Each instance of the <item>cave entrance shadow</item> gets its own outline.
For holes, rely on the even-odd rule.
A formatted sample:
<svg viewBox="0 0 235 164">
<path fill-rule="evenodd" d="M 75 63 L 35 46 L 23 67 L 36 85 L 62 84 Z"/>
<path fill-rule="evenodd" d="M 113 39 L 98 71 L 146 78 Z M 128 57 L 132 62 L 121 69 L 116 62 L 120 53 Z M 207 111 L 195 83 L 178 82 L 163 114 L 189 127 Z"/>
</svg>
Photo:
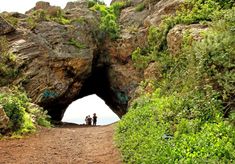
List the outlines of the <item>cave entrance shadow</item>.
<svg viewBox="0 0 235 164">
<path fill-rule="evenodd" d="M 103 100 L 111 110 L 120 118 L 124 115 L 126 114 L 128 105 L 129 98 L 126 92 L 121 90 L 118 86 L 112 85 L 114 80 L 117 78 L 112 74 L 112 67 L 108 65 L 102 64 L 95 64 L 92 68 L 91 74 L 85 79 L 83 79 L 81 88 L 77 93 L 74 93 L 74 91 L 72 87 L 66 92 L 62 95 L 61 96 L 51 100 L 46 101 L 40 105 L 46 109 L 51 117 L 55 124 L 60 123 L 60 122 L 63 118 L 65 113 L 66 112 L 68 107 L 73 101 L 81 99 L 87 96 L 93 95 L 96 94 L 99 98 Z M 73 80 L 75 85 L 77 79 L 78 83 L 82 80 L 77 77 L 78 78 Z M 98 104 L 94 102 L 90 102 L 89 104 L 93 104 L 95 106 Z M 89 115 L 93 115 L 93 113 L 89 113 Z M 68 74 L 68 75 L 72 77 L 73 76 Z M 93 62 L 96 63 L 100 63 L 98 62 Z M 85 118 L 84 116 L 83 121 Z"/>
<path fill-rule="evenodd" d="M 92 117 L 95 112 L 98 118 L 97 121 L 97 125 L 108 125 L 113 123 L 119 121 L 119 117 L 107 106 L 103 100 L 96 95 L 94 94 L 93 94 L 77 100 L 71 103 L 66 110 L 63 117 L 62 122 L 66 122 L 66 126 L 73 127 L 73 126 L 76 127 L 76 125 L 80 125 L 80 127 L 88 127 L 90 126 L 85 126 L 85 117 L 89 115 Z"/>
</svg>

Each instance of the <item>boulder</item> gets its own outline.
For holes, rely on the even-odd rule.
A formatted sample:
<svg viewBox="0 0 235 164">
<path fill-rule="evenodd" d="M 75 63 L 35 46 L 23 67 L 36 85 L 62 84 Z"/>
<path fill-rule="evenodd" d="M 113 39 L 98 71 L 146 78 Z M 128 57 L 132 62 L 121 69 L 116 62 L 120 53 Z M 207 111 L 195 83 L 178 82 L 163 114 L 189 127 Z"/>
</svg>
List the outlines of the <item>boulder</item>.
<svg viewBox="0 0 235 164">
<path fill-rule="evenodd" d="M 189 25 L 177 25 L 169 31 L 168 35 L 167 36 L 167 44 L 168 48 L 171 53 L 171 54 L 175 55 L 179 53 L 180 53 L 182 47 L 184 35 L 188 34 L 187 35 L 191 37 L 191 43 L 193 40 L 197 41 L 202 39 L 202 35 L 201 37 L 202 32 L 208 30 L 208 27 L 204 25 L 196 24 L 193 24 Z"/>
<path fill-rule="evenodd" d="M 0 35 L 4 35 L 9 33 L 15 31 L 15 28 L 7 22 L 4 18 L 0 16 Z"/>
<path fill-rule="evenodd" d="M 166 16 L 174 15 L 176 12 L 184 2 L 186 0 L 162 0 L 158 2 L 157 2 L 153 8 L 153 10 L 154 12 L 147 17 L 144 21 L 144 25 L 145 27 L 154 26 L 158 26 L 161 22 Z"/>
</svg>

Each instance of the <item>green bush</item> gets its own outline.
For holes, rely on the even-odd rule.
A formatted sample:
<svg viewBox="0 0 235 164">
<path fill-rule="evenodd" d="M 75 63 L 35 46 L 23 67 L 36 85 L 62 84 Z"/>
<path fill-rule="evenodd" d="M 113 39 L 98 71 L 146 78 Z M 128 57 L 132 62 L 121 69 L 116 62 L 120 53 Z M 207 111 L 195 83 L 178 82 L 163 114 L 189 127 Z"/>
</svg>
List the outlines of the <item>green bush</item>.
<svg viewBox="0 0 235 164">
<path fill-rule="evenodd" d="M 209 112 L 211 117 L 209 120 L 205 120 L 201 119 L 201 115 L 195 115 L 198 111 L 205 112 L 203 109 L 187 109 L 184 105 L 185 99 L 178 97 L 178 95 L 166 96 L 161 96 L 161 92 L 158 88 L 152 95 L 142 97 L 135 101 L 129 111 L 118 124 L 116 131 L 116 141 L 122 152 L 125 163 L 206 163 L 227 163 L 235 161 L 235 150 L 233 149 L 235 144 L 235 130 L 231 125 L 224 123 L 219 111 L 213 109 L 213 113 Z"/>
<path fill-rule="evenodd" d="M 3 18 L 14 27 L 17 28 L 19 21 L 18 19 L 9 14 L 5 14 L 1 13 L 0 16 Z"/>
<path fill-rule="evenodd" d="M 106 5 L 95 4 L 91 9 L 99 12 L 101 17 L 100 18 L 100 23 L 99 27 L 102 38 L 100 39 L 106 38 L 104 37 L 108 36 L 113 40 L 117 39 L 119 36 L 119 34 L 120 28 L 118 24 L 117 19 L 119 16 L 121 9 L 125 7 L 126 5 L 126 3 L 124 2 L 115 2 L 117 3 L 113 3 L 110 7 L 104 6 Z"/>
<path fill-rule="evenodd" d="M 28 112 L 30 113 L 31 117 L 35 118 L 34 119 L 34 123 L 41 126 L 47 127 L 51 127 L 51 125 L 50 121 L 51 117 L 47 114 L 47 111 L 44 111 L 43 108 L 41 108 L 36 105 L 30 105 L 28 108 Z"/>
<path fill-rule="evenodd" d="M 12 90 L 12 93 L 6 93 L 0 94 L 0 103 L 3 107 L 3 108 L 10 120 L 9 128 L 13 131 L 17 133 L 22 133 L 31 132 L 35 130 L 35 127 L 30 117 L 29 113 L 26 112 L 27 107 L 29 100 L 26 95 L 25 93 L 21 93 L 20 91 L 16 90 Z"/>
<path fill-rule="evenodd" d="M 88 8 L 90 8 L 94 6 L 96 4 L 104 5 L 106 4 L 102 1 L 98 0 L 87 0 L 88 4 Z"/>
<path fill-rule="evenodd" d="M 0 105 L 2 105 L 4 110 L 6 114 L 10 120 L 8 127 L 12 133 L 17 134 L 23 134 L 31 132 L 34 132 L 36 129 L 36 125 L 47 126 L 45 127 L 50 127 L 50 118 L 42 109 L 35 105 L 33 106 L 30 102 L 30 100 L 25 93 L 16 88 L 13 88 L 6 93 L 1 93 L 0 96 Z"/>
<path fill-rule="evenodd" d="M 116 141 L 121 150 L 126 163 L 235 163 L 235 137 L 234 114 L 229 114 L 234 112 L 234 96 L 235 44 L 235 40 L 234 36 L 235 28 L 235 8 L 228 9 L 226 5 L 221 1 L 204 0 L 206 1 L 189 1 L 195 5 L 192 10 L 186 10 L 184 7 L 175 17 L 167 18 L 159 28 L 150 27 L 148 35 L 148 46 L 142 49 L 138 48 L 132 53 L 132 59 L 136 67 L 141 66 L 142 70 L 150 62 L 154 61 L 160 64 L 163 77 L 159 81 L 153 82 L 154 88 L 161 88 L 149 94 L 143 92 L 143 95 L 133 102 L 129 111 L 118 124 L 116 132 Z M 175 24 L 182 23 L 187 24 L 196 23 L 207 20 L 212 22 L 208 23 L 209 28 L 203 35 L 201 41 L 192 41 L 191 36 L 185 33 L 181 52 L 177 55 L 173 55 L 169 54 L 166 43 L 166 36 L 168 32 Z"/>
</svg>

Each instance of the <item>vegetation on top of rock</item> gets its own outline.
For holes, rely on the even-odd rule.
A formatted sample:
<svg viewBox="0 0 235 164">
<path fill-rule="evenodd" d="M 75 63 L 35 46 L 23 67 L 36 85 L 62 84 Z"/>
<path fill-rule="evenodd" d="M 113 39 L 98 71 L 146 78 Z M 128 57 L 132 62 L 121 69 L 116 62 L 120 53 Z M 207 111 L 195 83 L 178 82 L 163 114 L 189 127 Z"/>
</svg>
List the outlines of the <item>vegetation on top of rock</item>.
<svg viewBox="0 0 235 164">
<path fill-rule="evenodd" d="M 107 36 L 108 36 L 113 40 L 117 39 L 119 36 L 119 34 L 120 28 L 118 24 L 117 19 L 119 16 L 121 9 L 125 7 L 128 4 L 124 2 L 115 2 L 109 7 L 105 6 L 107 5 L 101 5 L 103 4 L 96 3 L 91 9 L 95 11 L 99 11 L 100 15 L 100 23 L 99 27 L 101 35 L 101 40 Z"/>
<path fill-rule="evenodd" d="M 149 93 L 143 92 L 141 96 L 133 102 L 129 111 L 119 123 L 117 129 L 116 140 L 121 149 L 125 163 L 233 163 L 235 160 L 235 137 L 234 116 L 235 110 L 234 93 L 235 87 L 234 83 L 235 67 L 235 29 L 235 10 L 232 1 L 207 0 L 197 1 L 192 0 L 187 2 L 179 12 L 173 17 L 166 18 L 158 28 L 152 26 L 149 30 L 148 39 L 148 46 L 142 49 L 138 47 L 133 53 L 132 58 L 136 66 L 140 69 L 146 68 L 150 62 L 155 62 L 160 63 L 162 77 L 156 81 L 146 79 L 143 91 L 150 82 L 153 86 L 155 91 Z M 204 23 L 210 28 L 201 35 L 202 39 L 198 40 L 194 40 L 189 30 L 184 33 L 182 46 L 180 52 L 176 55 L 171 54 L 168 48 L 166 38 L 169 31 L 177 24 L 191 24 L 194 23 Z M 187 6 L 193 7 L 188 10 Z"/>
<path fill-rule="evenodd" d="M 14 27 L 17 27 L 19 22 L 19 20 L 13 16 L 9 14 L 6 14 L 0 13 L 0 17 L 1 16 L 9 23 Z"/>
<path fill-rule="evenodd" d="M 105 5 L 106 4 L 102 1 L 98 0 L 87 0 L 88 4 L 88 8 L 90 8 L 97 4 L 101 5 Z"/>
<path fill-rule="evenodd" d="M 72 45 L 79 49 L 83 49 L 87 47 L 82 43 L 81 43 L 77 40 L 73 38 L 71 38 L 68 43 L 70 45 Z"/>
<path fill-rule="evenodd" d="M 42 9 L 31 12 L 33 13 L 27 18 L 27 22 L 28 24 L 30 29 L 32 29 L 36 26 L 38 22 L 45 21 L 53 21 L 63 25 L 70 24 L 71 22 L 71 20 L 67 19 L 65 16 L 63 11 L 58 7 L 54 7 L 47 10 L 42 10 Z"/>
<path fill-rule="evenodd" d="M 0 105 L 4 107 L 3 108 L 6 114 L 10 121 L 8 127 L 8 129 L 3 131 L 3 133 L 6 133 L 6 131 L 11 133 L 18 134 L 23 134 L 31 132 L 34 132 L 36 129 L 36 125 L 39 125 L 49 127 L 51 126 L 49 120 L 49 116 L 38 106 L 31 103 L 30 104 L 30 100 L 27 96 L 26 93 L 22 92 L 22 91 L 15 87 L 14 87 L 10 89 L 5 89 L 6 91 L 1 92 L 0 95 Z"/>
<path fill-rule="evenodd" d="M 135 9 L 138 13 L 139 12 L 143 11 L 145 8 L 145 4 L 143 3 L 141 3 L 139 4 L 135 7 Z"/>
</svg>

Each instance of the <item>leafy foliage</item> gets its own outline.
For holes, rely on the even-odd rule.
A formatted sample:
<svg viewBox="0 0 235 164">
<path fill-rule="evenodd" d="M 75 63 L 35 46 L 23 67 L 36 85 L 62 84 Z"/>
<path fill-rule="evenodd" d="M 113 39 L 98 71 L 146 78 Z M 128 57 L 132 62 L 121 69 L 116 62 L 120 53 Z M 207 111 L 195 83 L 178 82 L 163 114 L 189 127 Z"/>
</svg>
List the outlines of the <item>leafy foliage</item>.
<svg viewBox="0 0 235 164">
<path fill-rule="evenodd" d="M 90 8 L 94 6 L 95 4 L 104 5 L 106 4 L 102 1 L 98 0 L 87 0 L 88 4 L 88 8 Z"/>
<path fill-rule="evenodd" d="M 200 109 L 193 106 L 198 103 L 191 100 L 192 106 L 188 108 L 185 105 L 189 99 L 185 99 L 176 94 L 171 96 L 161 96 L 161 90 L 157 89 L 153 94 L 144 96 L 135 101 L 135 102 L 124 117 L 118 124 L 116 131 L 116 137 L 117 143 L 123 153 L 124 162 L 129 163 L 217 163 L 227 163 L 235 161 L 234 150 L 235 140 L 234 136 L 235 132 L 234 128 L 230 124 L 226 124 L 220 115 L 220 111 L 216 108 L 210 108 L 209 103 Z M 212 103 L 216 106 L 220 106 L 220 103 L 216 101 Z M 208 112 L 204 118 L 202 116 L 204 112 Z"/>
<path fill-rule="evenodd" d="M 43 21 L 53 21 L 63 25 L 70 24 L 71 22 L 71 20 L 67 19 L 64 15 L 63 11 L 58 7 L 54 7 L 49 10 L 37 10 L 32 13 L 32 15 L 27 18 L 27 22 L 30 29 L 34 29 L 38 22 Z"/>
<path fill-rule="evenodd" d="M 161 65 L 161 69 L 162 79 L 153 83 L 156 90 L 152 93 L 142 93 L 142 96 L 133 102 L 129 111 L 119 123 L 116 132 L 116 140 L 123 154 L 125 163 L 234 163 L 235 159 L 235 139 L 234 114 L 229 114 L 234 111 L 235 69 L 235 40 L 234 36 L 235 20 L 235 8 L 231 8 L 230 1 L 205 0 L 195 1 L 188 1 L 187 5 L 193 5 L 190 10 L 184 7 L 179 11 L 175 17 L 167 18 L 159 28 L 150 27 L 148 37 L 148 46 L 143 49 L 137 48 L 132 55 L 132 59 L 137 67 L 141 69 L 145 68 L 149 62 L 155 61 Z M 179 55 L 170 55 L 167 48 L 166 41 L 166 36 L 169 30 L 175 25 L 179 23 L 188 24 L 201 22 L 207 20 L 209 28 L 201 41 L 192 41 L 189 35 L 185 35 L 182 49 Z"/>
<path fill-rule="evenodd" d="M 5 13 L 0 13 L 1 18 L 2 17 L 9 23 L 14 27 L 17 27 L 19 22 L 19 20 L 13 16 L 9 14 Z"/>
<path fill-rule="evenodd" d="M 37 129 L 35 125 L 39 125 L 43 126 L 50 127 L 49 116 L 44 112 L 39 107 L 34 105 L 34 107 L 30 102 L 30 100 L 25 93 L 19 90 L 19 89 L 15 87 L 10 90 L 10 91 L 5 93 L 5 92 L 0 94 L 0 103 L 3 107 L 3 108 L 10 120 L 9 127 L 10 130 L 16 134 L 22 134 L 26 133 L 33 132 Z"/>
<path fill-rule="evenodd" d="M 145 4 L 144 3 L 140 3 L 135 7 L 135 11 L 140 12 L 144 10 L 145 8 Z"/>
<path fill-rule="evenodd" d="M 118 23 L 117 24 L 117 19 L 120 13 L 120 10 L 126 6 L 126 3 L 124 2 L 115 2 L 117 3 L 113 3 L 110 7 L 104 6 L 106 5 L 95 4 L 91 9 L 95 11 L 99 11 L 100 13 L 101 18 L 100 19 L 100 25 L 99 27 L 102 34 L 103 32 L 104 38 L 108 35 L 110 38 L 114 40 L 118 38 L 120 29 Z"/>
<path fill-rule="evenodd" d="M 71 45 L 72 45 L 78 48 L 79 49 L 83 49 L 87 47 L 82 43 L 81 43 L 75 39 L 73 38 L 69 40 L 68 44 Z"/>
</svg>

